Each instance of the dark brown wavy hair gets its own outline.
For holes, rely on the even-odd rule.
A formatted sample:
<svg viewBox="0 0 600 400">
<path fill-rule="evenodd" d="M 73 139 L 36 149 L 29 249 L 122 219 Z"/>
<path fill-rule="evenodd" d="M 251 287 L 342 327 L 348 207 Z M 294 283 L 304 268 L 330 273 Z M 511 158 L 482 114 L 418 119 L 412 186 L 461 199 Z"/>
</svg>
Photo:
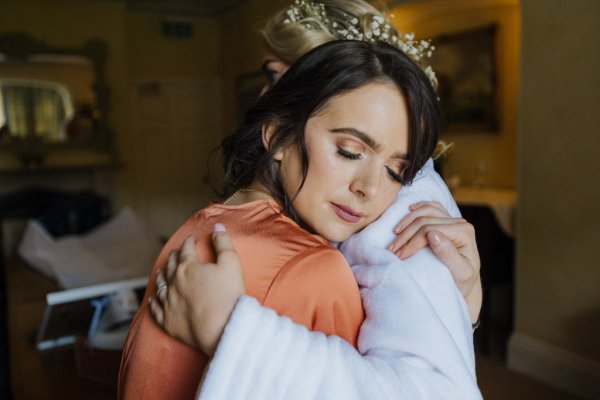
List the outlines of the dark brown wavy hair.
<svg viewBox="0 0 600 400">
<path fill-rule="evenodd" d="M 224 139 L 221 146 L 224 159 L 224 195 L 229 196 L 237 190 L 249 186 L 257 177 L 290 217 L 301 223 L 291 204 L 295 195 L 299 192 L 306 178 L 309 162 L 304 135 L 305 127 L 308 120 L 322 110 L 332 98 L 374 82 L 395 84 L 404 96 L 408 107 L 409 123 L 408 166 L 403 175 L 403 184 L 410 184 L 415 175 L 432 155 L 438 139 L 441 118 L 437 95 L 428 78 L 419 66 L 397 48 L 383 42 L 371 43 L 359 41 L 332 41 L 313 49 L 299 59 L 269 91 L 262 95 L 247 112 L 242 126 L 233 134 Z M 273 158 L 276 151 L 292 145 L 298 145 L 302 156 L 303 174 L 302 182 L 296 193 L 291 195 L 285 192 L 278 170 L 278 164 Z M 267 124 L 274 124 L 277 128 L 270 141 L 268 150 L 262 143 L 262 128 Z"/>
</svg>

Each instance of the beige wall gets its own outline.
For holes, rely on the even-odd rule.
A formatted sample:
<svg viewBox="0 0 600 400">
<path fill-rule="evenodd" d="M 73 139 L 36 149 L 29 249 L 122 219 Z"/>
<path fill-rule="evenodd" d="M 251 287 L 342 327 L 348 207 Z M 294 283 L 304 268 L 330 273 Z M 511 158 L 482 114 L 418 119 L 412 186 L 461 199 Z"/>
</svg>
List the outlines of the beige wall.
<svg viewBox="0 0 600 400">
<path fill-rule="evenodd" d="M 221 22 L 222 52 L 222 74 L 224 85 L 224 109 L 226 117 L 224 124 L 225 131 L 228 133 L 235 129 L 239 121 L 230 117 L 236 113 L 236 96 L 235 80 L 242 74 L 246 74 L 260 70 L 263 47 L 258 31 L 266 19 L 281 8 L 289 4 L 289 0 L 251 0 L 222 17 Z"/>
<path fill-rule="evenodd" d="M 520 26 L 520 16 L 518 0 L 435 0 L 401 5 L 390 10 L 394 17 L 394 23 L 403 33 L 414 32 L 417 38 L 434 38 L 441 35 L 465 31 L 493 24 L 497 25 L 496 67 L 498 99 L 499 131 L 495 133 L 457 130 L 443 134 L 442 139 L 455 144 L 444 168 L 444 173 L 447 178 L 454 175 L 459 176 L 462 184 L 469 185 L 475 180 L 478 165 L 483 162 L 487 165 L 488 184 L 494 187 L 515 188 L 517 158 L 516 145 L 517 105 L 519 78 Z"/>
<path fill-rule="evenodd" d="M 592 360 L 600 361 L 600 258 L 598 252 L 600 241 L 600 170 L 598 158 L 600 123 L 600 2 L 593 0 L 525 0 L 522 4 L 523 26 L 523 49 L 519 128 L 519 203 L 516 306 L 517 310 L 516 331 Z"/>
<path fill-rule="evenodd" d="M 126 86 L 122 88 L 128 99 L 129 121 L 128 131 L 120 132 L 119 152 L 126 166 L 117 177 L 117 203 L 134 207 L 152 227 L 162 235 L 167 236 L 183 222 L 191 212 L 203 206 L 214 197 L 211 188 L 201 184 L 205 170 L 205 156 L 209 149 L 215 148 L 222 133 L 220 125 L 213 123 L 212 119 L 221 120 L 220 36 L 218 19 L 195 16 L 175 16 L 139 11 L 127 11 L 125 17 L 125 34 L 127 74 Z M 165 17 L 191 23 L 193 27 L 193 37 L 183 39 L 164 37 L 162 30 L 162 24 Z M 141 107 L 149 107 L 138 96 L 138 85 L 155 84 L 160 88 L 160 95 L 149 102 L 158 102 L 149 119 Z M 207 91 L 183 92 L 187 88 L 197 88 L 203 84 L 207 85 Z M 173 90 L 181 90 L 181 99 L 174 99 Z M 190 118 L 189 108 L 196 108 L 196 118 Z M 198 120 L 203 118 L 206 123 Z"/>
</svg>

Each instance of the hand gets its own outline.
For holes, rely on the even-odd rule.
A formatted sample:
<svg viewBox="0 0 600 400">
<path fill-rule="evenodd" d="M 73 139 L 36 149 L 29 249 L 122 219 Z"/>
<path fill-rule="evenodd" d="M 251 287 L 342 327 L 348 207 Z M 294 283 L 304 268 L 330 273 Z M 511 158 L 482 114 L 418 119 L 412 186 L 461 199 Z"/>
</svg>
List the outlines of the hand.
<svg viewBox="0 0 600 400">
<path fill-rule="evenodd" d="M 477 320 L 481 308 L 482 296 L 482 291 L 480 275 L 480 261 L 473 226 L 464 219 L 451 217 L 442 205 L 437 202 L 420 202 L 409 206 L 411 212 L 396 225 L 394 232 L 398 235 L 388 249 L 396 254 L 402 259 L 408 258 L 421 248 L 429 245 L 434 253 L 448 268 L 458 288 L 466 300 L 473 321 Z"/>
<path fill-rule="evenodd" d="M 156 299 L 151 299 L 150 304 L 151 313 L 156 321 L 167 333 L 184 342 L 199 349 L 208 356 L 212 356 L 238 299 L 245 293 L 243 274 L 239 258 L 222 226 L 217 223 L 212 239 L 216 254 L 216 263 L 201 263 L 197 257 L 194 237 L 188 237 L 184 242 L 180 251 L 172 251 L 169 255 L 166 268 L 159 271 L 156 280 L 157 294 Z"/>
</svg>

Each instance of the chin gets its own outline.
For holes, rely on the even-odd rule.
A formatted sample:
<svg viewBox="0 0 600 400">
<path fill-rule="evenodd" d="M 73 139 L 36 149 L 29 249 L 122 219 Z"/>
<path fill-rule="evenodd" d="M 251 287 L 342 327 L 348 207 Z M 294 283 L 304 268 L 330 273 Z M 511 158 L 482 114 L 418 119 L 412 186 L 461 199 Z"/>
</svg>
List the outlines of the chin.
<svg viewBox="0 0 600 400">
<path fill-rule="evenodd" d="M 348 239 L 354 232 L 342 232 L 338 231 L 336 232 L 324 232 L 324 233 L 320 235 L 323 237 L 327 240 L 331 242 L 338 243 L 342 242 Z"/>
</svg>

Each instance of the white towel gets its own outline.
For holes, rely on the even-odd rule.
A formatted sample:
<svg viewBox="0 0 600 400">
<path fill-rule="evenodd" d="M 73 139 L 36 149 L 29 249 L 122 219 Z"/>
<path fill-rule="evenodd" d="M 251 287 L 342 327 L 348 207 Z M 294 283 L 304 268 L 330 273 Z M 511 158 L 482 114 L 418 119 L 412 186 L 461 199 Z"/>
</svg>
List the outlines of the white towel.
<svg viewBox="0 0 600 400">
<path fill-rule="evenodd" d="M 310 331 L 269 309 L 260 306 L 256 300 L 244 295 L 238 302 L 200 387 L 198 397 L 204 399 L 439 399 L 457 400 L 482 399 L 476 381 L 470 318 L 463 299 L 446 267 L 427 249 L 423 249 L 404 262 L 385 249 L 393 237 L 392 228 L 408 211 L 409 205 L 422 200 L 439 200 L 454 216 L 460 214 L 446 186 L 434 170 L 431 160 L 411 185 L 403 189 L 394 203 L 379 220 L 349 239 L 342 247 L 360 286 L 366 315 L 359 337 L 359 352 L 340 338 Z"/>
</svg>

